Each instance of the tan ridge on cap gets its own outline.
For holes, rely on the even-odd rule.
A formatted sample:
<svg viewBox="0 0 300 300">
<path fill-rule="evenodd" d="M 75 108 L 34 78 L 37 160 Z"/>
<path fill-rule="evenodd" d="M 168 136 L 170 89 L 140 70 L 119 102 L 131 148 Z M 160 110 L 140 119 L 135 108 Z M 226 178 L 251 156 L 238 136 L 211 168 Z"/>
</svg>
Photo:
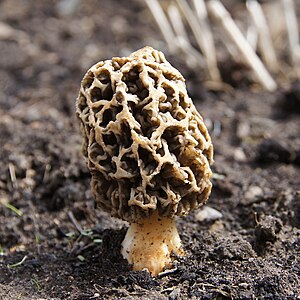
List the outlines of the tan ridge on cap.
<svg viewBox="0 0 300 300">
<path fill-rule="evenodd" d="M 150 47 L 145 47 L 133 53 L 129 56 L 100 62 L 91 67 L 83 78 L 77 102 L 77 114 L 81 122 L 81 128 L 84 140 L 83 145 L 83 152 L 92 175 L 92 191 L 99 206 L 113 216 L 132 222 L 145 217 L 155 210 L 162 216 L 184 215 L 205 203 L 211 191 L 211 170 L 209 165 L 212 161 L 213 149 L 210 137 L 202 119 L 187 93 L 184 79 L 178 70 L 171 66 L 162 53 Z"/>
</svg>

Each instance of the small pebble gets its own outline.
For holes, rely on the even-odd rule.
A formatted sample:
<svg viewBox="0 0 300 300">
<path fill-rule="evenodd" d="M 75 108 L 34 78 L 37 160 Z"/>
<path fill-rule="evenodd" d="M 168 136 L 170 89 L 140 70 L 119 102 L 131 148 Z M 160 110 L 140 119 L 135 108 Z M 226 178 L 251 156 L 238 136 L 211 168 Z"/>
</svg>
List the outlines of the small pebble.
<svg viewBox="0 0 300 300">
<path fill-rule="evenodd" d="M 223 217 L 222 213 L 221 213 L 217 210 L 208 206 L 206 206 L 200 210 L 196 215 L 196 220 L 201 222 L 206 221 L 214 221 Z"/>
<path fill-rule="evenodd" d="M 235 160 L 239 162 L 243 162 L 247 161 L 247 158 L 242 148 L 238 147 L 240 148 L 236 148 L 234 151 L 233 156 Z"/>
<path fill-rule="evenodd" d="M 180 288 L 175 288 L 169 295 L 169 299 L 172 300 L 174 300 L 179 299 L 180 293 Z"/>
<path fill-rule="evenodd" d="M 74 14 L 78 8 L 80 4 L 81 1 L 79 0 L 61 0 L 61 1 L 57 3 L 56 8 L 58 13 L 63 16 L 70 15 Z"/>
<path fill-rule="evenodd" d="M 258 186 L 250 186 L 248 190 L 247 190 L 245 194 L 245 197 L 247 200 L 251 200 L 259 198 L 263 196 L 263 190 Z"/>
<path fill-rule="evenodd" d="M 243 139 L 249 135 L 250 133 L 250 124 L 247 122 L 240 122 L 238 125 L 237 129 L 237 133 L 236 133 L 238 138 L 242 140 Z"/>
</svg>

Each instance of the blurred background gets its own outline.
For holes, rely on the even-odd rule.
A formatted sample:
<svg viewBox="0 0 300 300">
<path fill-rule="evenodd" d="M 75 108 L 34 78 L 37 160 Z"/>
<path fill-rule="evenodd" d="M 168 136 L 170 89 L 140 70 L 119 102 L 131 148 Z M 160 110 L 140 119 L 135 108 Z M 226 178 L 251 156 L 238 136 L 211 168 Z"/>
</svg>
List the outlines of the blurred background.
<svg viewBox="0 0 300 300">
<path fill-rule="evenodd" d="M 73 110 L 73 102 L 79 82 L 86 70 L 99 60 L 109 59 L 113 56 L 124 56 L 146 45 L 162 50 L 173 65 L 179 69 L 187 79 L 192 97 L 201 98 L 199 83 L 209 90 L 232 90 L 231 87 L 249 87 L 273 91 L 278 87 L 294 82 L 299 76 L 300 47 L 299 42 L 298 16 L 299 0 L 253 1 L 191 1 L 181 0 L 173 1 L 143 0 L 127 2 L 119 1 L 93 1 L 67 0 L 42 2 L 15 0 L 8 1 L 2 0 L 0 4 L 0 50 L 1 108 L 10 108 L 20 102 L 36 101 L 36 96 L 45 98 L 46 103 L 51 97 L 51 103 L 58 102 L 66 109 Z M 57 93 L 48 90 L 52 85 L 56 86 Z"/>
</svg>

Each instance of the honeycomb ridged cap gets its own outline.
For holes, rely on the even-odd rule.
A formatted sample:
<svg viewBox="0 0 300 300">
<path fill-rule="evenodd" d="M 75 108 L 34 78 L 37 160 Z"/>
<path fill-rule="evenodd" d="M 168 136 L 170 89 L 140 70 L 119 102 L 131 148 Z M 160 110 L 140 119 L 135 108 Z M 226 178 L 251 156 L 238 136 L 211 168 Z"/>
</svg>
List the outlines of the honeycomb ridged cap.
<svg viewBox="0 0 300 300">
<path fill-rule="evenodd" d="M 202 118 L 187 93 L 184 79 L 178 70 L 169 64 L 162 53 L 150 47 L 145 47 L 133 53 L 128 57 L 115 57 L 110 60 L 100 62 L 91 67 L 83 78 L 76 104 L 77 114 L 80 120 L 83 139 L 83 153 L 92 176 L 91 185 L 93 194 L 99 206 L 113 216 L 133 223 L 157 210 L 160 216 L 186 215 L 192 210 L 204 204 L 211 193 L 211 172 L 210 165 L 213 160 L 213 149 L 210 137 Z"/>
</svg>

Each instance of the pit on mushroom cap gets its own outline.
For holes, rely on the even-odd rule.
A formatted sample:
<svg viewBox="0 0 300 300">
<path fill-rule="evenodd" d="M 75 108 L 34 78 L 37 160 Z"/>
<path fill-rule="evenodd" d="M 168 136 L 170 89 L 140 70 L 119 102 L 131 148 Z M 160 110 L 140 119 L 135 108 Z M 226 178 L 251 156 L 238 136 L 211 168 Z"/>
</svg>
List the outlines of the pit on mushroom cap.
<svg viewBox="0 0 300 300">
<path fill-rule="evenodd" d="M 180 239 L 173 219 L 175 215 L 185 215 L 204 204 L 208 198 L 211 190 L 211 166 L 213 150 L 211 140 L 203 121 L 187 93 L 184 79 L 180 73 L 167 62 L 163 54 L 150 47 L 145 47 L 126 57 L 99 62 L 88 70 L 82 81 L 80 92 L 76 104 L 83 137 L 83 152 L 92 175 L 92 191 L 99 206 L 113 216 L 128 221 L 131 225 L 123 243 L 123 256 L 138 269 L 148 268 L 155 275 L 171 263 L 170 254 L 172 250 L 179 255 L 183 253 L 181 247 Z M 166 241 L 157 243 L 165 249 L 156 261 L 161 263 L 153 267 L 145 254 L 141 264 L 137 256 L 144 252 L 137 254 L 137 250 L 130 241 L 145 241 L 146 248 L 151 246 L 144 233 L 146 229 L 152 228 L 151 235 Z M 156 227 L 162 222 L 167 230 L 157 231 Z M 168 234 L 167 228 L 171 229 L 172 235 Z"/>
</svg>

